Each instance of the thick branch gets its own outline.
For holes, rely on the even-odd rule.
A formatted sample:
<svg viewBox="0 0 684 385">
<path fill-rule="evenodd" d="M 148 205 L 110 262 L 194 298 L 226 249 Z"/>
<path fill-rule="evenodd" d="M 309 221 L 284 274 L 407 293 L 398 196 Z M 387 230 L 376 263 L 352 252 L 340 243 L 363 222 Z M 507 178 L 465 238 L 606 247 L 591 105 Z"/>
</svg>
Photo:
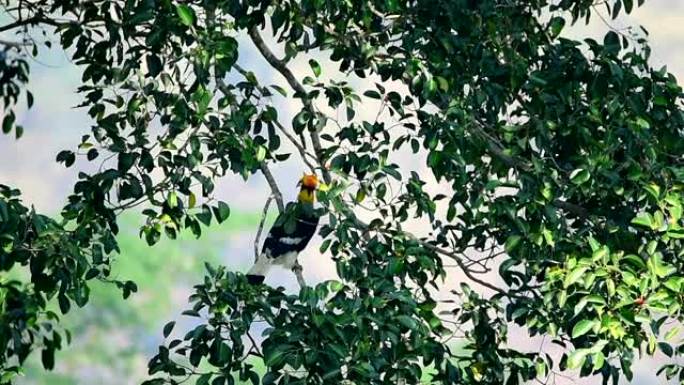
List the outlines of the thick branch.
<svg viewBox="0 0 684 385">
<path fill-rule="evenodd" d="M 292 270 L 295 275 L 300 288 L 302 288 L 306 287 L 306 282 L 303 276 L 303 269 L 301 265 L 298 261 L 295 261 L 295 263 L 292 269 Z"/>
<path fill-rule="evenodd" d="M 256 26 L 250 28 L 248 32 L 250 37 L 257 48 L 262 55 L 271 66 L 278 71 L 281 75 L 285 77 L 289 85 L 292 87 L 302 100 L 305 106 L 309 110 L 313 110 L 310 99 L 307 97 L 307 93 L 302 84 L 301 85 L 287 66 L 286 62 L 277 58 L 263 40 Z"/>
<path fill-rule="evenodd" d="M 288 83 L 295 91 L 295 95 L 301 99 L 305 109 L 313 116 L 316 116 L 316 112 L 306 90 L 303 86 L 296 78 L 292 72 L 287 66 L 286 62 L 277 58 L 266 44 L 259 33 L 258 27 L 254 26 L 249 29 L 248 34 L 259 51 L 269 64 L 283 76 L 284 76 Z M 327 183 L 331 183 L 332 179 L 330 174 L 325 165 L 322 156 L 323 151 L 318 132 L 312 130 L 310 133 L 315 153 L 325 181 Z"/>
</svg>

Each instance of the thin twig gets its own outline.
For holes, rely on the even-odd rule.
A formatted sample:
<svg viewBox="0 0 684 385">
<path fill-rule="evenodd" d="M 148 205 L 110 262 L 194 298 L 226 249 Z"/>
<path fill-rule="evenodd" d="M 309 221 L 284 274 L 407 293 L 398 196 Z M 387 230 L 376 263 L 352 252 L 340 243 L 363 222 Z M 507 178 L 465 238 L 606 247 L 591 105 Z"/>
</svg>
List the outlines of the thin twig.
<svg viewBox="0 0 684 385">
<path fill-rule="evenodd" d="M 303 162 L 308 166 L 312 173 L 316 173 L 316 167 L 307 159 L 307 155 L 310 155 L 306 151 L 302 144 L 298 142 L 296 138 L 290 134 L 284 126 L 277 120 L 273 122 L 278 129 L 284 134 L 297 149 L 299 152 Z"/>
<path fill-rule="evenodd" d="M 270 205 L 274 198 L 274 195 L 270 195 L 266 201 L 263 210 L 262 215 L 256 235 L 254 246 L 254 251 L 255 263 L 260 256 L 259 250 L 260 240 L 261 236 L 264 226 L 268 211 Z"/>
<path fill-rule="evenodd" d="M 252 350 L 253 348 L 256 352 L 258 356 L 263 358 L 263 355 L 259 348 L 259 346 L 251 335 L 249 331 L 246 334 L 252 344 Z"/>
<path fill-rule="evenodd" d="M 5 47 L 17 48 L 17 49 L 22 47 L 31 45 L 31 43 L 23 41 L 19 42 L 15 41 L 9 41 L 0 39 L 0 45 L 7 46 Z"/>
<path fill-rule="evenodd" d="M 57 27 L 69 23 L 60 23 L 40 15 L 35 16 L 27 19 L 17 21 L 6 25 L 0 26 L 0 32 L 2 32 L 16 28 L 25 26 L 41 24 L 45 24 Z"/>
<path fill-rule="evenodd" d="M 310 131 L 310 135 L 312 142 L 313 147 L 318 159 L 324 179 L 326 184 L 330 184 L 332 181 L 331 175 L 323 161 L 322 156 L 323 151 L 319 135 L 317 131 Z"/>
<path fill-rule="evenodd" d="M 473 274 L 458 255 L 454 253 L 436 246 L 426 241 L 424 241 L 416 237 L 409 233 L 404 233 L 404 234 L 411 237 L 423 246 L 437 253 L 448 257 L 455 261 L 456 263 L 461 269 L 468 279 L 482 286 L 504 295 L 508 296 L 512 295 L 510 293 L 496 286 L 473 275 Z"/>
<path fill-rule="evenodd" d="M 516 297 L 514 295 L 501 288 L 483 280 L 473 275 L 473 272 L 468 268 L 460 257 L 455 253 L 445 250 L 419 238 L 412 233 L 401 230 L 390 232 L 386 235 L 393 236 L 399 234 L 405 236 L 414 240 L 423 246 L 437 253 L 448 257 L 454 260 L 459 267 L 470 280 L 482 286 L 509 297 Z M 343 212 L 343 214 L 349 217 L 359 229 L 365 230 L 364 237 L 367 239 L 368 234 L 371 229 L 368 225 L 359 219 L 351 212 Z"/>
</svg>

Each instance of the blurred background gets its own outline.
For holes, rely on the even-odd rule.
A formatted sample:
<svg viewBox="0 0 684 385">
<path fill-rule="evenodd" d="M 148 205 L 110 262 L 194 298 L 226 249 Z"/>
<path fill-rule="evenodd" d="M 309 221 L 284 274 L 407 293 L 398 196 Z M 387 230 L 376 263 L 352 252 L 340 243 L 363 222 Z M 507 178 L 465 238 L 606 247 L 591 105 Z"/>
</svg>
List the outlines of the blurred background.
<svg viewBox="0 0 684 385">
<path fill-rule="evenodd" d="M 90 301 L 84 309 L 76 309 L 64 317 L 64 324 L 73 334 L 72 343 L 57 354 L 55 371 L 44 372 L 37 356 L 30 359 L 20 384 L 103 384 L 137 384 L 145 378 L 147 361 L 163 340 L 161 330 L 166 321 L 177 320 L 176 331 L 187 330 L 193 321 L 179 315 L 185 308 L 193 284 L 202 280 L 205 262 L 227 265 L 232 270 L 245 271 L 252 261 L 254 237 L 263 205 L 270 192 L 264 180 L 258 175 L 247 183 L 239 177 L 226 177 L 217 184 L 216 197 L 229 203 L 232 209 L 231 219 L 219 226 L 215 225 L 198 240 L 187 234 L 174 241 L 164 239 L 151 249 L 138 236 L 138 229 L 143 220 L 138 213 L 129 213 L 122 218 L 120 240 L 121 251 L 112 274 L 121 279 L 133 279 L 140 290 L 124 302 L 119 291 L 111 285 L 94 283 Z M 79 167 L 88 168 L 87 163 L 68 169 L 54 162 L 59 150 L 76 148 L 82 134 L 89 133 L 92 122 L 84 110 L 73 108 L 81 101 L 75 90 L 80 84 L 80 69 L 70 62 L 65 52 L 55 49 L 43 51 L 32 63 L 29 88 L 37 99 L 31 111 L 18 110 L 18 123 L 24 126 L 25 134 L 19 141 L 8 135 L 0 136 L 0 183 L 22 189 L 24 201 L 44 213 L 57 215 L 73 186 Z M 629 17 L 609 22 L 612 27 L 621 29 L 631 25 L 643 25 L 650 33 L 649 40 L 653 50 L 652 63 L 657 68 L 664 65 L 680 80 L 684 75 L 684 0 L 649 0 Z M 311 283 L 335 277 L 334 264 L 317 254 L 316 239 L 313 245 L 301 257 L 306 279 Z M 264 83 L 285 84 L 251 48 L 251 42 L 242 40 L 240 62 L 243 67 L 254 70 Z M 293 158 L 289 163 L 272 170 L 288 200 L 295 197 L 295 184 L 303 169 Z M 602 18 L 594 17 L 589 27 L 581 24 L 566 31 L 566 35 L 576 38 L 590 36 L 601 39 L 608 27 Z M 655 377 L 657 361 L 642 361 L 635 371 L 634 385 L 664 383 Z M 267 283 L 284 286 L 289 290 L 297 290 L 296 281 L 291 273 L 280 270 L 268 277 Z M 277 105 L 285 123 L 299 108 L 299 101 Z M 511 335 L 512 343 L 530 345 L 529 338 L 518 330 Z M 305 59 L 294 67 L 295 74 L 305 76 L 310 71 Z M 576 383 L 594 383 L 587 379 Z M 569 383 L 561 379 L 556 383 Z M 353 84 L 359 80 L 348 79 Z"/>
</svg>

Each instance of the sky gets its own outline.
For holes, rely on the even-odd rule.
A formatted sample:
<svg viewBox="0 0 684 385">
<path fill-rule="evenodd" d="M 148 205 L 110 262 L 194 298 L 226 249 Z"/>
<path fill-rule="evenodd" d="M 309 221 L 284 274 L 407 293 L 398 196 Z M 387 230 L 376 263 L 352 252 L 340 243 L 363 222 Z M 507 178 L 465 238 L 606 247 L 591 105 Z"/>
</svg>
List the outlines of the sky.
<svg viewBox="0 0 684 385">
<path fill-rule="evenodd" d="M 19 109 L 17 122 L 25 127 L 24 137 L 16 141 L 13 136 L 0 136 L 0 184 L 7 184 L 22 189 L 24 201 L 42 212 L 56 213 L 64 203 L 76 179 L 77 169 L 67 169 L 54 161 L 59 150 L 76 148 L 82 134 L 88 134 L 92 123 L 85 110 L 74 108 L 81 100 L 75 92 L 80 83 L 80 71 L 62 51 L 53 50 L 42 52 L 38 59 L 31 63 L 32 72 L 29 88 L 35 96 L 35 106 L 31 110 Z M 650 33 L 648 39 L 653 50 L 652 62 L 655 67 L 665 65 L 679 80 L 684 79 L 684 0 L 648 0 L 644 6 L 633 11 L 631 15 L 609 23 L 616 28 L 623 28 L 629 25 L 643 25 Z M 244 211 L 259 211 L 270 192 L 264 180 L 259 176 L 247 182 L 238 177 L 227 176 L 217 184 L 217 197 Z M 313 282 L 336 276 L 332 261 L 323 261 L 315 252 L 310 251 L 302 256 L 306 279 Z M 258 76 L 284 86 L 285 82 L 251 48 L 241 50 L 240 64 L 246 68 L 253 68 Z M 288 164 L 273 170 L 288 200 L 294 198 L 296 178 L 303 171 L 300 164 Z M 565 32 L 570 37 L 589 36 L 600 37 L 607 29 L 606 23 L 595 16 L 589 26 L 581 24 Z M 644 362 L 637 370 L 635 384 L 656 384 L 652 362 Z M 238 266 L 248 266 L 253 234 L 248 232 L 235 242 L 241 245 L 244 252 Z M 268 279 L 280 282 L 291 288 L 295 287 L 294 276 L 281 271 Z M 300 108 L 297 102 L 279 104 L 279 115 L 290 116 Z M 306 60 L 300 60 L 294 64 L 293 70 L 298 77 L 311 74 Z M 527 336 L 513 333 L 512 338 L 523 344 Z M 240 41 L 244 47 L 249 45 L 247 41 Z M 352 83 L 360 84 L 358 80 L 351 79 Z M 373 115 L 375 111 L 368 110 L 367 114 Z M 462 278 L 455 274 L 455 280 Z"/>
</svg>

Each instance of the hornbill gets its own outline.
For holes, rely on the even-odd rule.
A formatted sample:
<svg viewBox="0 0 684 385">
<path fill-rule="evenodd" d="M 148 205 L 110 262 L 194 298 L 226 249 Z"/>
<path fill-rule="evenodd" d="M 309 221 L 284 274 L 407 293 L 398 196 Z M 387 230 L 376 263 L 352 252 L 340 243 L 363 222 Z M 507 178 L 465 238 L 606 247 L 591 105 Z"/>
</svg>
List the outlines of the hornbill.
<svg viewBox="0 0 684 385">
<path fill-rule="evenodd" d="M 277 217 L 266 238 L 261 252 L 257 258 L 255 263 L 247 273 L 248 282 L 255 284 L 262 284 L 271 265 L 281 265 L 288 269 L 294 268 L 298 255 L 307 245 L 315 233 L 320 218 L 314 209 L 315 191 L 318 185 L 318 178 L 314 175 L 305 174 L 299 182 L 301 188 L 296 201 L 289 203 L 283 212 Z"/>
</svg>

